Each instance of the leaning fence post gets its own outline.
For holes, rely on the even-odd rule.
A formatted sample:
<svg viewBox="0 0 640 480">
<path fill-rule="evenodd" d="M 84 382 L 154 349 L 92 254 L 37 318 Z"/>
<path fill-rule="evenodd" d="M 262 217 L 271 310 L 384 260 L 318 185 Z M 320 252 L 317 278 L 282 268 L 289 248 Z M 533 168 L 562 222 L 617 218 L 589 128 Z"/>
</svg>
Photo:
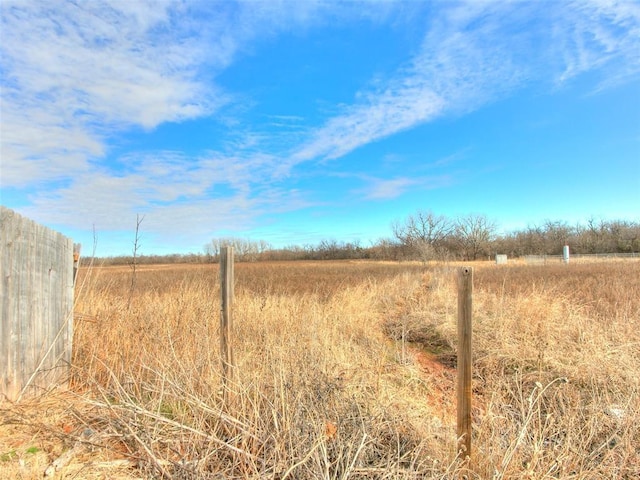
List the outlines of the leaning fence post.
<svg viewBox="0 0 640 480">
<path fill-rule="evenodd" d="M 220 338 L 222 369 L 222 383 L 224 403 L 228 405 L 230 398 L 230 385 L 232 384 L 234 375 L 234 362 L 232 344 L 233 307 L 234 281 L 234 254 L 233 247 L 221 247 L 220 258 L 221 302 L 220 333 Z"/>
<path fill-rule="evenodd" d="M 472 307 L 473 285 L 473 267 L 461 267 L 458 272 L 458 343 L 457 366 L 457 419 L 458 455 L 462 458 L 471 458 L 471 412 L 472 390 L 471 382 L 472 378 Z"/>
</svg>

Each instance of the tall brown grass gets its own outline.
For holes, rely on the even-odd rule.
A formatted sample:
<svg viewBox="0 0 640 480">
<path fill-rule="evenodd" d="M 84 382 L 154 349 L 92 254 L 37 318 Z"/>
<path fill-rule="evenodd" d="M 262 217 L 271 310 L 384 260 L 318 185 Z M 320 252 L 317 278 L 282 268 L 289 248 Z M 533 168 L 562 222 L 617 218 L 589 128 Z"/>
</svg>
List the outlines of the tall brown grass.
<svg viewBox="0 0 640 480">
<path fill-rule="evenodd" d="M 95 268 L 81 272 L 76 311 L 72 390 L 21 405 L 1 406 L 8 420 L 0 429 L 0 451 L 14 452 L 0 463 L 0 472 L 19 473 L 24 478 L 40 478 L 43 467 L 80 441 L 84 446 L 58 474 L 79 474 L 81 478 L 310 478 L 536 478 L 637 478 L 640 474 L 640 263 L 631 261 L 533 267 L 478 265 L 475 274 L 474 313 L 474 426 L 471 463 L 456 463 L 455 408 L 456 292 L 454 266 L 360 262 L 236 264 L 234 350 L 237 367 L 230 404 L 223 403 L 218 333 L 220 308 L 217 266 L 138 267 L 135 290 L 130 289 L 131 270 L 120 267 Z M 47 405 L 49 416 L 38 415 L 33 409 Z M 25 453 L 31 444 L 40 449 L 40 456 Z"/>
</svg>

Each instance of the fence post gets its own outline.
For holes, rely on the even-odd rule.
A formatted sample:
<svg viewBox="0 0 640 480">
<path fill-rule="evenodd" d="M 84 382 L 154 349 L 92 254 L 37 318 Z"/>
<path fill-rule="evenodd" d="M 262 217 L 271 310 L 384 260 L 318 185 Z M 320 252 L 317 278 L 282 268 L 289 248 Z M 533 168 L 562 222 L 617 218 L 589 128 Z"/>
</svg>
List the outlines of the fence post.
<svg viewBox="0 0 640 480">
<path fill-rule="evenodd" d="M 471 434 L 472 370 L 472 307 L 473 285 L 473 267 L 461 267 L 458 272 L 458 343 L 457 366 L 457 419 L 458 455 L 464 458 L 471 458 Z"/>
<path fill-rule="evenodd" d="M 221 356 L 222 366 L 222 379 L 223 397 L 225 405 L 228 405 L 230 398 L 229 390 L 234 378 L 234 363 L 232 343 L 233 309 L 234 283 L 234 254 L 233 247 L 227 246 L 221 248 L 220 257 L 221 302 L 220 337 Z"/>
<path fill-rule="evenodd" d="M 73 285 L 75 286 L 76 282 L 77 272 L 79 267 L 79 263 L 81 250 L 81 243 L 74 243 L 73 246 Z"/>
</svg>

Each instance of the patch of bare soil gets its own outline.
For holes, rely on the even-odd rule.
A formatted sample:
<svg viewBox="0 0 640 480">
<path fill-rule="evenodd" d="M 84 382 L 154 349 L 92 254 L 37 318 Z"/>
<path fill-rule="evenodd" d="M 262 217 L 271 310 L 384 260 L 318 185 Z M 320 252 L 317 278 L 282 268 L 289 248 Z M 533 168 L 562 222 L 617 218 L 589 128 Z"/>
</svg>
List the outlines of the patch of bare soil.
<svg viewBox="0 0 640 480">
<path fill-rule="evenodd" d="M 434 354 L 417 347 L 410 349 L 416 362 L 420 367 L 423 374 L 423 378 L 429 387 L 427 397 L 427 401 L 437 417 L 441 420 L 443 424 L 456 424 L 456 397 L 455 389 L 456 371 L 450 360 L 450 356 L 438 355 Z"/>
</svg>

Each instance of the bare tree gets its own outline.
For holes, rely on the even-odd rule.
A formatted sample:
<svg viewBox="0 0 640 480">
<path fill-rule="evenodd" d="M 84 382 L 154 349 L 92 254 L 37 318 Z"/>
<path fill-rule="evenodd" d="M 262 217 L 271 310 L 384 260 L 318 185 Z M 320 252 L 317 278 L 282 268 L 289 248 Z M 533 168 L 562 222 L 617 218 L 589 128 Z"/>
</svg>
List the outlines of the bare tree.
<svg viewBox="0 0 640 480">
<path fill-rule="evenodd" d="M 431 211 L 420 210 L 414 214 L 408 217 L 402 222 L 394 222 L 392 225 L 393 236 L 403 244 L 412 248 L 417 255 L 424 261 L 436 258 L 443 252 L 444 244 L 447 239 L 454 231 L 454 225 L 446 216 L 436 215 Z"/>
<path fill-rule="evenodd" d="M 574 236 L 574 228 L 570 226 L 567 222 L 546 220 L 544 224 L 545 248 L 545 253 L 553 255 L 554 254 L 561 254 L 563 250 L 564 245 L 568 244 L 570 239 Z"/>
<path fill-rule="evenodd" d="M 488 219 L 485 215 L 474 214 L 471 214 L 458 218 L 455 225 L 455 240 L 464 254 L 465 259 L 470 260 L 475 260 L 482 255 L 489 254 L 490 246 L 495 237 L 497 226 L 494 222 Z"/>
<path fill-rule="evenodd" d="M 132 259 L 130 264 L 132 271 L 128 302 L 128 309 L 130 308 L 135 287 L 136 283 L 136 275 L 138 262 L 138 258 L 140 246 L 140 227 L 144 219 L 144 215 L 136 214 L 136 220 L 135 235 L 133 244 Z"/>
</svg>

